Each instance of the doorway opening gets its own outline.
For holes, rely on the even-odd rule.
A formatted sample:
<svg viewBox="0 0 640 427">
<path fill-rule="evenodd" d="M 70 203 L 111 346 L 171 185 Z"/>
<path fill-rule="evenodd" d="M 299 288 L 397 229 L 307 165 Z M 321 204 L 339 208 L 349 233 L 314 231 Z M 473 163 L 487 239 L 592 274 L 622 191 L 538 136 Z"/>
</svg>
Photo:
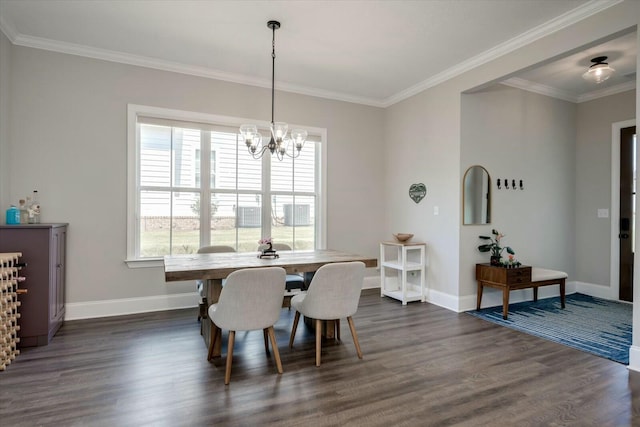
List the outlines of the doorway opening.
<svg viewBox="0 0 640 427">
<path fill-rule="evenodd" d="M 611 194 L 612 200 L 611 207 L 612 211 L 611 220 L 611 256 L 610 273 L 611 299 L 631 302 L 633 293 L 633 255 L 635 244 L 634 224 L 635 226 L 636 160 L 637 154 L 635 132 L 635 119 L 612 124 L 612 165 Z"/>
<path fill-rule="evenodd" d="M 623 301 L 632 302 L 633 298 L 634 253 L 635 241 L 636 172 L 636 128 L 633 126 L 620 129 L 620 215 L 619 219 L 620 229 L 618 234 L 620 249 L 620 259 L 619 266 L 620 274 L 619 299 Z"/>
</svg>

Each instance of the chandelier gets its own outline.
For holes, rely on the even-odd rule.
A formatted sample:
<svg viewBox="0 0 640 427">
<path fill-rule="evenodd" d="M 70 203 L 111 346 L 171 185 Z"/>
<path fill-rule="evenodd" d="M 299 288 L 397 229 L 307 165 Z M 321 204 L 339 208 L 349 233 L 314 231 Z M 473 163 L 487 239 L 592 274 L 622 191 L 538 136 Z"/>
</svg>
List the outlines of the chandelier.
<svg viewBox="0 0 640 427">
<path fill-rule="evenodd" d="M 267 27 L 272 30 L 272 74 L 271 87 L 272 91 L 271 108 L 271 136 L 269 141 L 266 145 L 262 143 L 262 136 L 258 130 L 257 126 L 252 124 L 244 124 L 240 126 L 240 132 L 246 144 L 248 151 L 254 159 L 261 158 L 267 150 L 272 154 L 275 154 L 279 160 L 283 160 L 284 156 L 295 158 L 299 156 L 307 137 L 307 131 L 302 129 L 292 129 L 288 137 L 288 124 L 283 122 L 274 122 L 275 78 L 275 30 L 280 28 L 281 24 L 277 21 L 272 20 L 267 22 Z"/>
<path fill-rule="evenodd" d="M 589 68 L 583 75 L 583 79 L 596 83 L 600 83 L 608 79 L 613 74 L 615 70 L 611 67 L 610 67 L 606 61 L 608 56 L 600 56 L 592 59 L 591 60 L 593 63 Z"/>
</svg>

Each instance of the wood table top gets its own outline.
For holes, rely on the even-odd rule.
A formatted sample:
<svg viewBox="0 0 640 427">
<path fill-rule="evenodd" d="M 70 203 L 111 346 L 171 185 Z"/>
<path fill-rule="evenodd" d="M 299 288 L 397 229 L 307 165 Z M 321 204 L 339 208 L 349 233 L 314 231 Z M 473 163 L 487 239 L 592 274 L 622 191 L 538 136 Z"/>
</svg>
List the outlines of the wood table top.
<svg viewBox="0 0 640 427">
<path fill-rule="evenodd" d="M 284 268 L 288 274 L 310 272 L 316 271 L 323 265 L 331 263 L 357 261 L 363 262 L 366 267 L 377 267 L 377 259 L 333 250 L 317 250 L 313 251 L 278 251 L 279 258 L 258 258 L 257 252 L 239 253 L 215 253 L 201 254 L 165 255 L 164 260 L 165 278 L 166 282 L 204 279 L 224 279 L 232 272 L 238 269 L 268 267 L 275 266 Z"/>
</svg>

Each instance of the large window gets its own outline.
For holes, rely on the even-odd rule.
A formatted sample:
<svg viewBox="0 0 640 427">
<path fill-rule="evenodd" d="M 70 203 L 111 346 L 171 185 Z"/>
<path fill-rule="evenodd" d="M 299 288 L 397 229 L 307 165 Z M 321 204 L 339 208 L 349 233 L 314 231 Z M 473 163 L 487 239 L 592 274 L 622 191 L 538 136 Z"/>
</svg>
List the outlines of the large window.
<svg viewBox="0 0 640 427">
<path fill-rule="evenodd" d="M 268 153 L 261 159 L 254 159 L 249 155 L 238 131 L 240 119 L 129 105 L 129 154 L 128 261 L 160 259 L 163 255 L 195 253 L 199 247 L 207 245 L 230 245 L 240 252 L 257 250 L 258 240 L 271 235 L 275 242 L 288 244 L 296 250 L 323 248 L 323 201 L 321 190 L 322 130 L 308 128 L 310 136 L 298 158 L 279 161 Z M 266 128 L 263 138 L 269 137 Z"/>
</svg>

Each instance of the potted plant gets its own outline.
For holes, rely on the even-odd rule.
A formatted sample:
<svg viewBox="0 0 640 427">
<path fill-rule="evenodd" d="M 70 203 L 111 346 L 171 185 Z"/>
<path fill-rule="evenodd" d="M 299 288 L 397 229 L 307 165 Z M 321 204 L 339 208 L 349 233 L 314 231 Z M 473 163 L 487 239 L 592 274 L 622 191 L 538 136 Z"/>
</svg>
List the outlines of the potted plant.
<svg viewBox="0 0 640 427">
<path fill-rule="evenodd" d="M 479 238 L 484 240 L 488 240 L 489 242 L 478 246 L 478 250 L 481 252 L 490 252 L 491 254 L 490 261 L 491 265 L 500 265 L 500 261 L 502 256 L 503 251 L 506 250 L 508 254 L 514 255 L 515 253 L 511 247 L 507 246 L 501 246 L 501 239 L 506 236 L 495 229 L 492 230 L 492 236 L 488 236 L 480 235 Z"/>
<path fill-rule="evenodd" d="M 279 258 L 279 256 L 273 248 L 272 245 L 272 240 L 271 236 L 266 238 L 263 238 L 258 241 L 259 247 L 261 252 L 258 256 L 258 258 Z"/>
</svg>

